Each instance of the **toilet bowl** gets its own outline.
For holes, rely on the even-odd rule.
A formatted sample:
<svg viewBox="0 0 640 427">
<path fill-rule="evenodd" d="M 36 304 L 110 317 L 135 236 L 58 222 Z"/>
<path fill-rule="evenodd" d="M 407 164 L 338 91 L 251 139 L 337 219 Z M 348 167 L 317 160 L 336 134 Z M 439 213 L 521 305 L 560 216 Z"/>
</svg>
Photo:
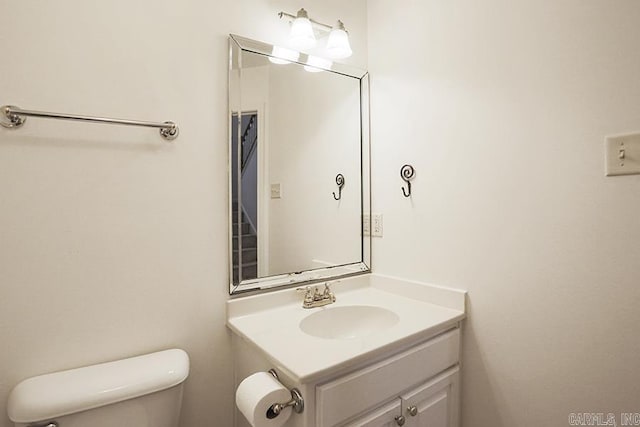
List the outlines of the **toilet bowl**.
<svg viewBox="0 0 640 427">
<path fill-rule="evenodd" d="M 177 427 L 179 422 L 183 384 L 189 373 L 189 359 L 187 353 L 179 349 L 172 349 L 121 360 L 38 376 L 27 379 L 16 385 L 10 394 L 7 407 L 9 417 L 17 427 L 37 426 L 82 427 Z"/>
</svg>

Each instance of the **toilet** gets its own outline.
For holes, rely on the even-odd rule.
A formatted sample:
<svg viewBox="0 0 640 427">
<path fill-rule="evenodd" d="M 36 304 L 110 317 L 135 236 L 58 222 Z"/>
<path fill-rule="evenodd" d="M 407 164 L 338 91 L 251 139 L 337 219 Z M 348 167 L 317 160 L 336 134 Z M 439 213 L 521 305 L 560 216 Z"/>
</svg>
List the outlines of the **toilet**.
<svg viewBox="0 0 640 427">
<path fill-rule="evenodd" d="M 43 375 L 24 380 L 11 391 L 7 407 L 9 418 L 19 427 L 178 427 L 182 398 L 183 384 L 189 373 L 189 359 L 187 353 L 179 349 L 172 349 L 121 360 Z"/>
</svg>

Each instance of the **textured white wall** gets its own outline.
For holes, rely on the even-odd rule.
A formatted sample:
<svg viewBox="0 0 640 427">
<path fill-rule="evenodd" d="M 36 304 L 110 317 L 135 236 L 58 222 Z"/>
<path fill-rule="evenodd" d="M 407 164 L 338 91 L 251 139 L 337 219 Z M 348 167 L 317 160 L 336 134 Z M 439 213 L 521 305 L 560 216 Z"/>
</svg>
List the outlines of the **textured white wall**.
<svg viewBox="0 0 640 427">
<path fill-rule="evenodd" d="M 25 108 L 151 120 L 174 120 L 181 126 L 181 136 L 172 144 L 165 143 L 154 130 L 30 119 L 21 131 L 0 131 L 0 427 L 9 426 L 5 405 L 10 388 L 26 377 L 176 346 L 188 350 L 193 363 L 184 398 L 182 426 L 230 426 L 233 410 L 232 364 L 229 335 L 224 323 L 228 287 L 227 226 L 227 33 L 232 32 L 272 42 L 282 41 L 288 27 L 275 14 L 282 9 L 295 12 L 303 4 L 299 1 L 195 1 L 187 2 L 118 0 L 101 3 L 66 0 L 54 2 L 15 2 L 0 0 L 0 104 L 11 103 Z M 318 19 L 331 21 L 339 16 L 352 28 L 353 64 L 366 64 L 366 13 L 364 0 L 344 3 L 336 0 L 305 6 Z"/>
<path fill-rule="evenodd" d="M 640 130 L 640 25 L 640 2 L 633 0 L 602 1 L 598 0 L 534 1 L 487 0 L 482 2 L 405 0 L 393 2 L 369 0 L 369 66 L 372 77 L 373 210 L 384 213 L 384 238 L 374 240 L 373 271 L 469 289 L 470 310 L 465 332 L 462 415 L 464 427 L 566 426 L 569 412 L 640 412 L 640 339 L 640 291 L 638 269 L 640 262 L 640 176 L 604 178 L 604 135 Z M 411 200 L 401 196 L 399 170 L 403 163 L 412 163 L 417 171 Z"/>
</svg>

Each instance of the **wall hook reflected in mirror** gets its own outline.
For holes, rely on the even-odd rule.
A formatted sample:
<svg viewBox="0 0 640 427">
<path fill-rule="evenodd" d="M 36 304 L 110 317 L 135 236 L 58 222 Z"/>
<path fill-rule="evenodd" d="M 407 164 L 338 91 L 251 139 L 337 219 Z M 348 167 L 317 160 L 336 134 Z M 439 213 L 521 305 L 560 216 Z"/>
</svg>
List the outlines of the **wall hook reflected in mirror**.
<svg viewBox="0 0 640 427">
<path fill-rule="evenodd" d="M 340 200 L 341 198 L 341 192 L 345 182 L 344 177 L 342 174 L 337 174 L 335 180 L 339 191 L 337 197 L 335 192 L 333 192 L 333 196 L 335 200 Z"/>
<path fill-rule="evenodd" d="M 410 164 L 406 164 L 402 166 L 400 172 L 400 176 L 407 184 L 408 189 L 406 190 L 402 186 L 402 190 L 404 197 L 411 197 L 411 184 L 410 180 L 414 177 L 415 173 L 415 169 Z"/>
</svg>

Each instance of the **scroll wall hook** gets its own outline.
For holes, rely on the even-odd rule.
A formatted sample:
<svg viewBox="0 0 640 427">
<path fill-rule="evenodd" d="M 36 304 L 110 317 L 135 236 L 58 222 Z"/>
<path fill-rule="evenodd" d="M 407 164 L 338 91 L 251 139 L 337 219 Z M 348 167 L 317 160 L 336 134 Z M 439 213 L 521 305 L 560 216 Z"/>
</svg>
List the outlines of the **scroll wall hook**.
<svg viewBox="0 0 640 427">
<path fill-rule="evenodd" d="M 341 198 L 341 193 L 343 186 L 344 188 L 345 181 L 344 177 L 342 174 L 338 174 L 335 179 L 338 186 L 339 191 L 337 197 L 335 192 L 333 192 L 333 196 L 335 200 L 340 200 Z"/>
<path fill-rule="evenodd" d="M 414 177 L 415 173 L 415 169 L 411 165 L 405 164 L 400 171 L 400 176 L 407 184 L 408 189 L 406 191 L 404 187 L 402 187 L 402 190 L 404 197 L 411 197 L 411 184 L 410 180 Z"/>
</svg>

